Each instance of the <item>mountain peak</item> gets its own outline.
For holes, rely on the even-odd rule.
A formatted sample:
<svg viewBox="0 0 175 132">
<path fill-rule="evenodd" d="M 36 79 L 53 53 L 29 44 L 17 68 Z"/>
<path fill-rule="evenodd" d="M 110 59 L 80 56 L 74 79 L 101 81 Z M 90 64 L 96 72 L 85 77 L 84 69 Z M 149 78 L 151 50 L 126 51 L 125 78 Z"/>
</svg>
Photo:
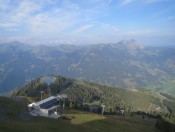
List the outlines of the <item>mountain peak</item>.
<svg viewBox="0 0 175 132">
<path fill-rule="evenodd" d="M 130 39 L 132 40 L 123 40 L 118 43 L 122 45 L 125 47 L 126 47 L 130 49 L 130 48 L 133 49 L 143 48 L 143 45 L 141 43 L 134 39 Z"/>
<path fill-rule="evenodd" d="M 7 42 L 7 44 L 14 45 L 15 45 L 24 44 L 18 41 L 9 41 L 11 42 Z"/>
</svg>

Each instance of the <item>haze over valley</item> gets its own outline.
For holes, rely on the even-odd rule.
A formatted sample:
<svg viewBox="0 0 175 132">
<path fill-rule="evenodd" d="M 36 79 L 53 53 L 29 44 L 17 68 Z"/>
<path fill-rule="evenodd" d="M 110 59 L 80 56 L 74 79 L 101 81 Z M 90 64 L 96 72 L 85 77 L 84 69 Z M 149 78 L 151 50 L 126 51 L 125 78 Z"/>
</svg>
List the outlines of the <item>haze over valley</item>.
<svg viewBox="0 0 175 132">
<path fill-rule="evenodd" d="M 0 83 L 0 92 L 7 92 L 14 89 L 19 87 L 32 80 L 40 76 L 49 75 L 51 74 L 56 75 L 61 75 L 67 77 L 78 79 L 111 86 L 115 86 L 123 88 L 145 88 L 161 92 L 169 93 L 173 95 L 175 92 L 174 86 L 175 82 L 175 57 L 173 48 L 159 47 L 144 46 L 135 40 L 125 40 L 117 43 L 99 44 L 89 45 L 85 46 L 81 46 L 64 44 L 56 46 L 32 46 L 28 45 L 18 42 L 13 42 L 5 43 L 1 44 L 0 53 L 0 66 L 1 70 L 0 75 L 1 76 Z"/>
<path fill-rule="evenodd" d="M 0 132 L 58 132 L 108 132 L 175 132 L 175 0 L 66 0 L 0 0 Z"/>
</svg>

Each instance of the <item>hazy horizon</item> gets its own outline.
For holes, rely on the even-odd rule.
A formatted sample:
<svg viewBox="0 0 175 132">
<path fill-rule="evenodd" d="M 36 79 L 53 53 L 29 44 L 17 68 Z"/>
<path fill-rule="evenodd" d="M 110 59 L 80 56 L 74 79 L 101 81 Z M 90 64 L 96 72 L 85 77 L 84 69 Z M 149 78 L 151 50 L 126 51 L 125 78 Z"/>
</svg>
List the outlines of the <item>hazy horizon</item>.
<svg viewBox="0 0 175 132">
<path fill-rule="evenodd" d="M 19 41 L 25 43 L 39 44 L 48 43 L 67 43 L 81 45 L 101 43 L 114 43 L 118 42 L 122 40 L 127 40 L 134 39 L 138 41 L 144 45 L 159 46 L 166 45 L 174 45 L 175 39 L 175 1 L 171 0 L 141 0 L 143 1 L 135 0 L 91 0 L 83 1 L 77 0 L 73 1 L 69 0 L 44 0 L 46 1 L 38 0 L 17 0 L 13 1 L 9 0 L 0 0 L 0 42 L 13 41 Z"/>
</svg>

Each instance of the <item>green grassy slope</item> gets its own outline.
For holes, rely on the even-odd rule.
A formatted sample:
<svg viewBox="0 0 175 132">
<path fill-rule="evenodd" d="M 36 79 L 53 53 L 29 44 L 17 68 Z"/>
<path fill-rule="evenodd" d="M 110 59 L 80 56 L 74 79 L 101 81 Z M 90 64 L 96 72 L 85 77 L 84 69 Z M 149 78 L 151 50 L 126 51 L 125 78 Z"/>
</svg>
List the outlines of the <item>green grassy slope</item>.
<svg viewBox="0 0 175 132">
<path fill-rule="evenodd" d="M 53 119 L 51 119 L 40 117 L 25 121 L 15 120 L 5 121 L 0 123 L 0 131 L 7 132 L 12 132 L 10 131 L 17 132 L 57 132 L 55 131 L 64 132 L 93 132 L 143 132 L 160 132 L 154 127 L 155 121 L 154 119 L 146 120 L 144 120 L 140 117 L 135 116 L 133 117 L 126 117 L 112 116 L 114 117 L 108 116 L 103 116 L 86 112 L 79 111 L 75 110 L 66 110 L 64 116 L 72 116 L 75 118 L 71 120 Z"/>
<path fill-rule="evenodd" d="M 19 97 L 13 98 L 4 97 L 0 97 L 0 122 L 1 120 L 16 119 L 26 119 L 30 117 L 28 114 L 27 108 L 27 104 L 25 100 Z"/>
</svg>

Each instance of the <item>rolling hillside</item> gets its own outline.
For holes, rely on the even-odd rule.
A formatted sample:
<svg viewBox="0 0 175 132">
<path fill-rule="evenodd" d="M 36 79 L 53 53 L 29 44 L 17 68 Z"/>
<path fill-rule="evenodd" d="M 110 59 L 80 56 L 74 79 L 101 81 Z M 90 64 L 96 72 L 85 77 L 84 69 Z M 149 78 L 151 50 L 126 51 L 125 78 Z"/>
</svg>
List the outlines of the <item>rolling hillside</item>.
<svg viewBox="0 0 175 132">
<path fill-rule="evenodd" d="M 7 92 L 24 84 L 40 76 L 51 74 L 58 75 L 58 74 L 66 77 L 70 77 L 75 79 L 84 80 L 100 84 L 103 84 L 111 86 L 117 86 L 123 88 L 145 88 L 156 91 L 159 91 L 175 95 L 175 55 L 174 48 L 145 47 L 140 44 L 134 40 L 127 41 L 122 41 L 117 43 L 111 44 L 101 44 L 82 46 L 67 45 L 49 46 L 31 46 L 17 42 L 12 42 L 8 43 L 0 44 L 0 92 Z"/>
<path fill-rule="evenodd" d="M 132 117 L 131 116 L 127 116 L 123 117 L 116 115 L 107 115 L 103 116 L 99 114 L 96 114 L 84 111 L 66 108 L 63 115 L 61 116 L 69 118 L 69 120 L 62 118 L 57 119 L 53 119 L 42 117 L 32 117 L 28 114 L 27 105 L 32 98 L 20 97 L 10 97 L 12 98 L 4 97 L 0 97 L 0 131 L 5 132 L 12 132 L 10 131 L 17 132 L 36 132 L 40 131 L 45 132 L 53 132 L 57 131 L 64 132 L 80 132 L 82 131 L 87 132 L 91 131 L 92 132 L 101 131 L 99 132 L 104 132 L 108 131 L 113 132 L 119 131 L 126 132 L 141 132 L 139 131 L 145 132 L 149 131 L 150 132 L 160 132 L 160 130 L 159 130 L 155 127 L 156 119 L 152 119 L 146 120 L 142 119 L 141 117 L 136 115 Z M 60 81 L 63 80 L 67 81 L 66 80 L 65 78 L 60 78 L 59 76 Z"/>
<path fill-rule="evenodd" d="M 45 76 L 32 81 L 20 89 L 15 91 L 12 96 L 22 96 L 36 98 L 34 99 L 40 100 L 41 95 L 40 94 L 41 90 L 45 93 L 44 97 L 48 97 L 49 92 L 49 90 L 52 95 L 60 94 L 58 93 L 64 93 L 68 95 L 67 105 L 73 105 L 77 107 L 81 106 L 83 104 L 94 105 L 101 106 L 99 105 L 104 104 L 106 105 L 105 110 L 107 112 L 115 112 L 118 110 L 123 109 L 129 112 L 138 112 L 136 111 L 150 112 L 154 111 L 161 112 L 169 112 L 174 113 L 175 111 L 175 106 L 172 104 L 175 104 L 175 99 L 170 97 L 163 94 L 153 92 L 149 90 L 137 89 L 129 88 L 131 89 L 122 89 L 114 87 L 110 87 L 82 81 L 75 80 L 58 76 Z"/>
<path fill-rule="evenodd" d="M 146 131 L 155 132 L 160 132 L 160 130 L 167 132 L 173 132 L 175 127 L 174 126 L 175 117 L 173 116 L 175 112 L 175 106 L 174 108 L 175 101 L 174 97 L 168 95 L 163 93 L 155 93 L 148 90 L 138 89 L 122 89 L 114 87 L 110 87 L 87 82 L 81 81 L 76 80 L 59 76 L 50 75 L 48 76 L 40 77 L 27 84 L 23 87 L 14 91 L 11 98 L 4 97 L 0 97 L 0 131 L 8 132 L 13 130 L 15 132 L 31 131 L 35 132 L 40 131 L 46 132 L 59 131 L 77 131 L 75 132 L 83 131 L 87 132 L 92 131 L 98 131 L 103 132 L 109 131 L 113 132 L 117 131 L 128 132 L 148 132 Z M 61 118 L 57 119 L 50 119 L 42 117 L 37 117 L 33 118 L 27 114 L 27 110 L 26 107 L 28 103 L 38 100 L 40 100 L 41 95 L 39 94 L 42 90 L 44 93 L 43 97 L 46 98 L 50 95 L 48 94 L 54 95 L 64 93 L 68 95 L 68 99 L 66 101 L 66 108 Z M 104 115 L 98 114 L 93 114 L 96 113 L 100 113 L 97 111 L 92 111 L 89 109 L 83 109 L 88 107 L 91 108 L 95 106 L 100 106 L 101 104 L 105 105 Z M 126 116 L 121 116 L 121 113 L 116 113 L 123 109 Z M 148 117 L 144 117 L 145 113 Z M 160 118 L 160 113 L 163 118 Z M 91 113 L 86 111 L 95 112 Z M 148 115 L 146 114 L 148 111 Z"/>
</svg>

